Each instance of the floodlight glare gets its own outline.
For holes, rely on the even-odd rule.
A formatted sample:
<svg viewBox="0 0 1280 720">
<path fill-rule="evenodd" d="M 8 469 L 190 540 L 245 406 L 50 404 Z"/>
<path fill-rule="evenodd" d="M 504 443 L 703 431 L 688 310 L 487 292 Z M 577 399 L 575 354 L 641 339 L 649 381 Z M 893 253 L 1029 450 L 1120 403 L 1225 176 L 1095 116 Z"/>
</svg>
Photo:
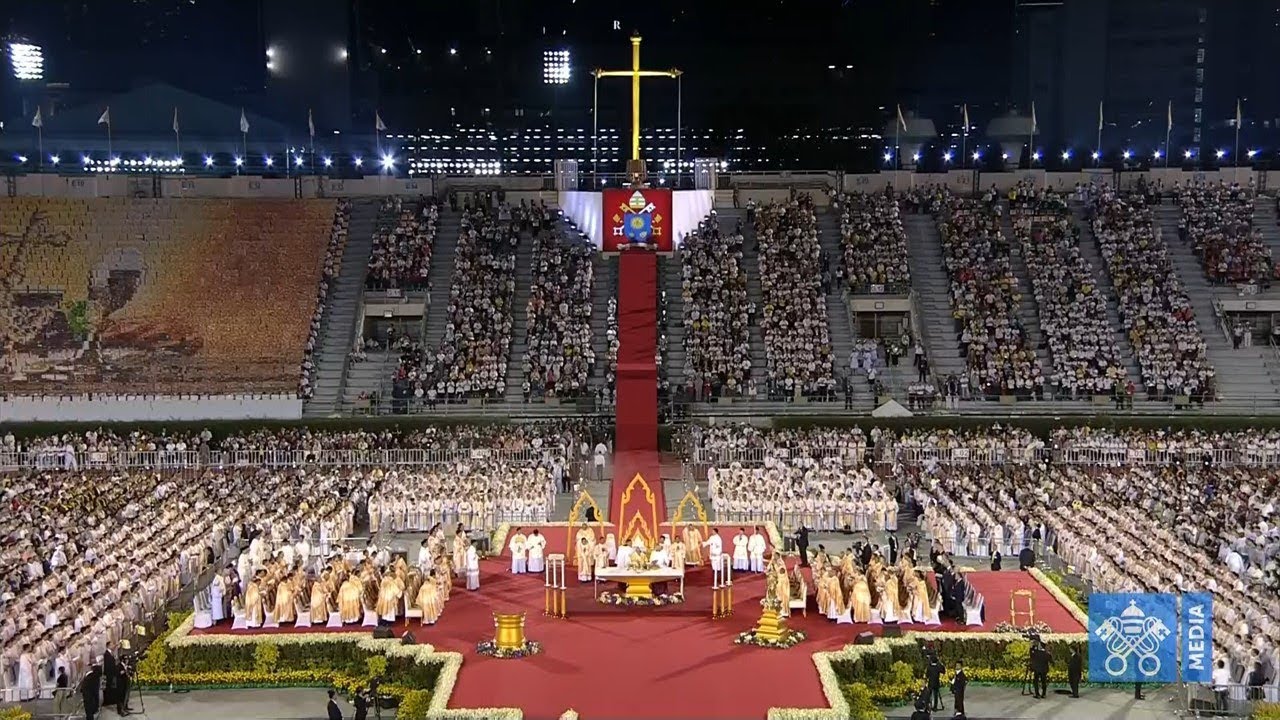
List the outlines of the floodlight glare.
<svg viewBox="0 0 1280 720">
<path fill-rule="evenodd" d="M 387 154 L 382 157 L 381 162 L 383 169 L 391 170 L 394 166 L 394 158 L 391 154 Z"/>
<path fill-rule="evenodd" d="M 1123 159 L 1128 160 L 1132 157 L 1132 152 L 1127 149 L 1123 151 L 1122 155 Z"/>
<path fill-rule="evenodd" d="M 44 62 L 42 48 L 36 45 L 26 43 L 10 42 L 8 46 L 12 71 L 15 78 L 21 81 L 43 80 Z"/>
<path fill-rule="evenodd" d="M 953 153 L 949 150 L 943 153 L 943 158 L 945 162 L 951 162 L 953 158 Z"/>
<path fill-rule="evenodd" d="M 265 163 L 266 167 L 272 167 L 274 164 L 274 159 L 270 156 L 265 156 Z"/>
<path fill-rule="evenodd" d="M 357 168 L 362 166 L 362 158 L 358 157 L 355 157 L 353 162 L 354 162 L 355 167 L 358 167 Z"/>
<path fill-rule="evenodd" d="M 1096 161 L 1100 159 L 1100 154 L 1097 150 L 1093 151 L 1091 155 L 1092 159 Z"/>
<path fill-rule="evenodd" d="M 1247 157 L 1251 159 L 1255 157 L 1258 153 L 1258 151 L 1253 149 L 1251 149 L 1247 151 Z"/>
<path fill-rule="evenodd" d="M 56 165 L 60 163 L 60 157 L 57 155 L 52 155 L 50 158 L 51 164 Z"/>
<path fill-rule="evenodd" d="M 244 163 L 244 158 L 237 156 L 234 158 L 234 162 L 237 167 L 241 167 Z"/>
<path fill-rule="evenodd" d="M 1193 153 L 1192 150 L 1188 149 L 1184 151 L 1184 158 L 1189 159 L 1193 157 Z"/>
<path fill-rule="evenodd" d="M 332 157 L 325 157 L 323 160 L 323 165 L 326 167 L 331 167 L 333 163 Z"/>
<path fill-rule="evenodd" d="M 888 152 L 885 152 L 883 156 L 884 162 L 888 163 L 889 162 L 891 161 L 892 157 L 892 153 Z"/>
<path fill-rule="evenodd" d="M 300 156 L 295 156 L 295 165 L 300 167 L 303 163 L 303 158 Z"/>
<path fill-rule="evenodd" d="M 920 153 L 915 151 L 912 155 L 913 161 L 919 162 L 920 158 Z"/>
<path fill-rule="evenodd" d="M 1153 158 L 1159 160 L 1162 156 L 1162 152 L 1159 150 L 1155 150 L 1153 153 Z"/>
<path fill-rule="evenodd" d="M 1071 152 L 1068 150 L 1064 150 L 1061 155 L 1061 159 L 1064 161 L 1069 161 L 1071 157 Z"/>
<path fill-rule="evenodd" d="M 563 85 L 569 82 L 571 74 L 570 55 L 568 50 L 549 50 L 543 52 L 543 78 L 544 84 L 553 85 Z"/>
<path fill-rule="evenodd" d="M 1040 151 L 1037 150 L 1032 153 L 1032 157 L 1033 161 L 1038 161 L 1041 159 L 1041 155 Z"/>
<path fill-rule="evenodd" d="M 212 167 L 214 163 L 214 158 L 211 156 L 205 156 L 204 161 L 204 165 L 207 167 Z"/>
<path fill-rule="evenodd" d="M 976 161 L 980 160 L 981 156 L 981 155 L 980 151 L 974 151 L 972 154 L 972 160 Z"/>
<path fill-rule="evenodd" d="M 1221 149 L 1217 150 L 1216 155 L 1217 159 L 1222 159 L 1226 155 L 1226 151 L 1224 149 Z"/>
<path fill-rule="evenodd" d="M 17 159 L 19 163 L 24 164 L 28 162 L 28 157 L 24 155 L 19 155 L 18 154 Z"/>
</svg>

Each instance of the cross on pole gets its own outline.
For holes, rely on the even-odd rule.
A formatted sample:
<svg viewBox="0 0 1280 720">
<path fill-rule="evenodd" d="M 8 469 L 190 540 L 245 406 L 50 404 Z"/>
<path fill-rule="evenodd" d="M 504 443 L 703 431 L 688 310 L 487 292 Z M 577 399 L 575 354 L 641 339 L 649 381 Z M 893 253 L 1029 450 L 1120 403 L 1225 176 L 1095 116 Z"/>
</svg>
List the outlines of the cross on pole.
<svg viewBox="0 0 1280 720">
<path fill-rule="evenodd" d="M 628 70 L 609 71 L 597 69 L 593 73 L 597 81 L 601 78 L 614 77 L 630 77 L 632 81 L 632 112 L 631 155 L 627 168 L 628 175 L 633 185 L 638 185 L 644 182 L 645 170 L 640 154 L 640 78 L 645 77 L 679 78 L 682 73 L 679 69 L 661 70 L 642 70 L 640 64 L 640 47 L 642 39 L 638 32 L 632 35 L 630 39 L 632 48 L 632 67 Z M 593 117 L 593 121 L 598 128 L 598 121 Z"/>
</svg>

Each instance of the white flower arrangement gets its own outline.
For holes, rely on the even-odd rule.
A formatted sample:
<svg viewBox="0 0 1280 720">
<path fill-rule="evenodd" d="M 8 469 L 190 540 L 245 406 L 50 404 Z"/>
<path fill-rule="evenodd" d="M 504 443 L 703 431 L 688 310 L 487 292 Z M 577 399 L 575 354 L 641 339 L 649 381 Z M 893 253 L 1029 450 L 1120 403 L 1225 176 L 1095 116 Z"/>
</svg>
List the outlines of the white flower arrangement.
<svg viewBox="0 0 1280 720">
<path fill-rule="evenodd" d="M 500 554 L 505 550 L 507 538 L 510 532 L 511 527 L 510 523 L 500 523 L 491 536 L 490 548 L 492 554 Z"/>
<path fill-rule="evenodd" d="M 563 713 L 558 720 L 579 720 L 579 715 L 574 709 L 570 708 Z"/>
<path fill-rule="evenodd" d="M 775 552 L 781 552 L 785 545 L 783 538 L 778 529 L 777 524 L 773 521 L 767 521 L 763 524 L 766 535 L 771 546 Z"/>
<path fill-rule="evenodd" d="M 1088 629 L 1088 614 L 1081 608 L 1038 568 L 1033 567 L 1028 570 L 1030 575 L 1044 588 L 1048 591 L 1053 598 L 1067 609 L 1078 622 Z"/>
</svg>

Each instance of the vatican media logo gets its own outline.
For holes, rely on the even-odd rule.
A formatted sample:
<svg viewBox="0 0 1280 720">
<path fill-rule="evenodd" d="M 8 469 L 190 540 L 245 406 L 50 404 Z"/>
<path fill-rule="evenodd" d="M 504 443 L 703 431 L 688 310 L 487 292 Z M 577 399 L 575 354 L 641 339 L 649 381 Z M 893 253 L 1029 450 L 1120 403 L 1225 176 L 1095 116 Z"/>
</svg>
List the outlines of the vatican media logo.
<svg viewBox="0 0 1280 720">
<path fill-rule="evenodd" d="M 1162 644 L 1173 632 L 1160 618 L 1147 616 L 1137 605 L 1136 601 L 1130 601 L 1129 606 L 1117 617 L 1107 618 L 1093 633 L 1104 642 L 1108 653 L 1104 663 L 1108 675 L 1119 678 L 1128 674 L 1131 659 L 1136 661 L 1138 673 L 1148 678 L 1154 678 L 1160 674 L 1162 663 L 1159 653 Z"/>
<path fill-rule="evenodd" d="M 1145 682 L 1174 682 L 1178 680 L 1180 646 L 1184 682 L 1205 682 L 1204 676 L 1210 673 L 1212 644 L 1212 595 L 1201 593 L 1184 595 L 1151 593 L 1141 594 L 1094 594 L 1089 597 L 1089 673 L 1091 681 L 1124 683 Z"/>
</svg>

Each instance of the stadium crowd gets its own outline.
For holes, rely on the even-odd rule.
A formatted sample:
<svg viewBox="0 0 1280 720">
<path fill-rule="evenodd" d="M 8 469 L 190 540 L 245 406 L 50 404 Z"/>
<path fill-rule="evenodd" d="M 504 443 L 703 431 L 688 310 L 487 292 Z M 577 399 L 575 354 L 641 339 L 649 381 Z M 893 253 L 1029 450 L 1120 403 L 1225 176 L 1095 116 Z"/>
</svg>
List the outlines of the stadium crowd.
<svg viewBox="0 0 1280 720">
<path fill-rule="evenodd" d="M 1142 383 L 1150 399 L 1168 399 L 1173 396 L 1186 395 L 1196 400 L 1212 399 L 1214 392 L 1214 370 L 1207 361 L 1205 342 L 1198 329 L 1190 301 L 1177 277 L 1161 234 L 1154 228 L 1151 209 L 1144 194 L 1138 192 L 1122 199 L 1111 187 L 1094 187 L 1089 193 L 1094 200 L 1090 210 L 1093 231 L 1118 296 L 1120 312 L 1142 373 Z"/>
<path fill-rule="evenodd" d="M 340 271 L 343 255 L 348 239 L 351 202 L 345 198 L 338 201 L 322 267 L 322 274 L 317 290 L 316 306 L 311 319 L 301 367 L 298 388 L 298 398 L 307 399 L 313 395 L 312 374 L 314 370 L 313 353 L 320 338 L 330 285 L 335 282 Z"/>
<path fill-rule="evenodd" d="M 1010 394 L 1025 398 L 1043 398 L 1045 382 L 1035 353 L 1017 316 L 1021 296 L 1010 263 L 1010 244 L 1001 231 L 1001 213 L 997 194 L 992 189 L 980 201 L 949 196 L 938 219 L 945 267 L 951 282 L 951 297 L 961 351 L 967 362 L 969 387 L 988 396 Z"/>
<path fill-rule="evenodd" d="M 1064 196 L 1048 189 L 1040 189 L 1021 181 L 1010 194 L 1014 237 L 1026 263 L 1039 313 L 1040 323 L 1053 365 L 1050 381 L 1060 394 L 1072 398 L 1113 393 L 1116 387 L 1125 385 L 1125 370 L 1112 337 L 1104 298 L 1095 278 L 1095 268 L 1080 254 L 1080 230 L 1072 221 Z"/>
<path fill-rule="evenodd" d="M 714 216 L 685 238 L 680 254 L 682 265 L 682 293 L 686 352 L 685 383 L 689 396 L 696 399 L 740 394 L 751 374 L 749 328 L 755 310 L 747 296 L 747 279 L 743 259 L 743 238 L 741 234 L 722 231 Z"/>
<path fill-rule="evenodd" d="M 759 268 L 763 305 L 759 319 L 765 348 L 768 391 L 771 398 L 790 398 L 798 394 L 812 398 L 834 395 L 833 354 L 822 276 L 817 222 L 811 199 L 802 196 L 785 204 L 766 204 L 755 213 L 755 229 L 759 250 Z"/>
<path fill-rule="evenodd" d="M 1233 184 L 1191 181 L 1175 189 L 1182 214 L 1179 223 L 1180 240 L 1191 243 L 1195 253 L 1201 258 L 1207 277 L 1214 283 L 1269 283 L 1273 274 L 1271 251 L 1263 242 L 1260 233 L 1253 228 L 1254 196 L 1252 189 Z"/>
<path fill-rule="evenodd" d="M 596 360 L 591 344 L 591 324 L 594 245 L 584 241 L 563 239 L 553 231 L 541 231 L 534 234 L 532 281 L 526 310 L 527 348 L 523 360 L 525 377 L 523 391 L 525 398 L 549 396 L 574 397 L 585 391 Z"/>
<path fill-rule="evenodd" d="M 434 200 L 420 199 L 418 203 L 406 202 L 397 197 L 383 201 L 379 221 L 384 224 L 375 231 L 366 277 L 367 288 L 378 290 L 398 289 L 403 290 L 428 290 L 428 280 L 439 212 Z"/>
<path fill-rule="evenodd" d="M 910 287 L 911 280 L 908 259 L 907 237 L 900 214 L 900 202 L 897 196 L 886 193 L 835 194 L 832 199 L 832 211 L 839 213 L 842 243 L 842 262 L 838 268 L 853 293 L 902 291 Z"/>
</svg>

